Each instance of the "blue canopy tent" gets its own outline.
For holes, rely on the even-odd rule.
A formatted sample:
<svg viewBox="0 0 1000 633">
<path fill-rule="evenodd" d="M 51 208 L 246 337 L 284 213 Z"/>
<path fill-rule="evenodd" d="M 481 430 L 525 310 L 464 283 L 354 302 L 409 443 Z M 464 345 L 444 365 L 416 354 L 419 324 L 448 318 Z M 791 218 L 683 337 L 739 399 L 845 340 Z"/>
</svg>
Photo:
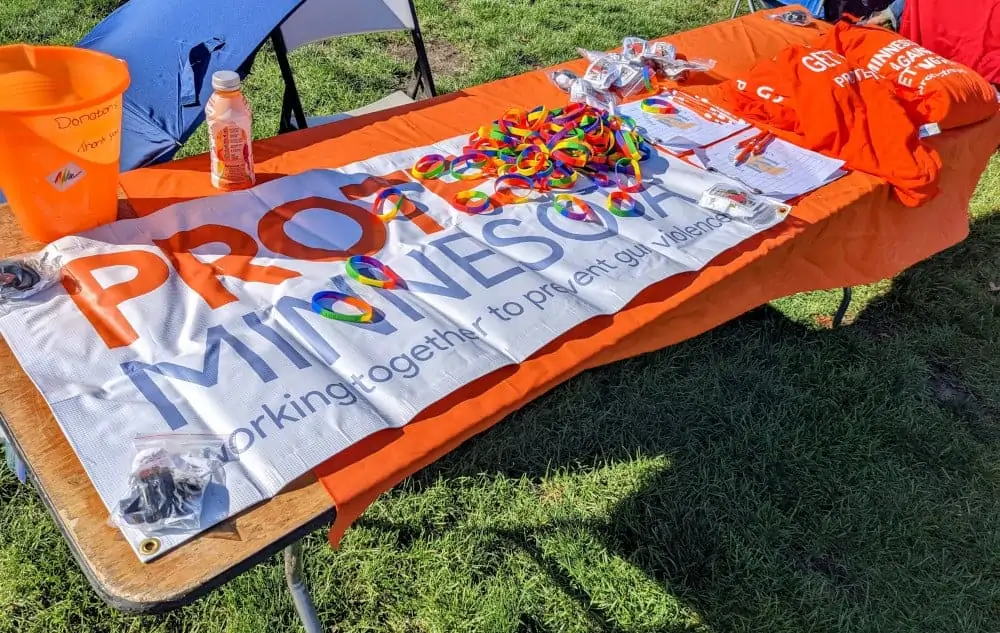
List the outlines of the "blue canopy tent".
<svg viewBox="0 0 1000 633">
<path fill-rule="evenodd" d="M 184 0 L 130 0 L 111 14 L 78 43 L 80 47 L 104 52 L 128 62 L 132 83 L 124 95 L 121 164 L 122 171 L 170 159 L 205 118 L 204 107 L 212 92 L 211 75 L 218 70 L 233 70 L 245 77 L 250 71 L 256 52 L 270 38 L 285 84 L 281 130 L 291 129 L 290 118 L 294 116 L 298 129 L 307 125 L 288 59 L 287 37 L 292 47 L 340 35 L 381 30 L 405 29 L 411 32 L 417 54 L 415 91 L 422 86 L 430 95 L 435 95 L 430 69 L 411 0 Z"/>
</svg>

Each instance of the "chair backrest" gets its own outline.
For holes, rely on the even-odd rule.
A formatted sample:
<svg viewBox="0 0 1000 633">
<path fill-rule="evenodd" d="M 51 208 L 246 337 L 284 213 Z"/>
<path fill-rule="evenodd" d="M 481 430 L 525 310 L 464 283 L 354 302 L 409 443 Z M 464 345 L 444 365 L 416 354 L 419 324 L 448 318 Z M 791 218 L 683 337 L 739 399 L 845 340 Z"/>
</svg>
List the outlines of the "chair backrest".
<svg viewBox="0 0 1000 633">
<path fill-rule="evenodd" d="M 306 0 L 280 27 L 287 49 L 293 50 L 306 44 L 341 36 L 383 31 L 414 30 L 416 23 L 411 0 Z"/>
<path fill-rule="evenodd" d="M 767 8 L 779 8 L 787 6 L 801 5 L 811 13 L 814 17 L 822 19 L 825 17 L 825 0 L 789 0 L 785 1 L 779 0 L 760 0 L 763 5 Z"/>
<path fill-rule="evenodd" d="M 131 74 L 131 83 L 124 96 L 121 169 L 125 170 L 169 159 L 204 119 L 204 106 L 212 92 L 211 75 L 217 70 L 234 70 L 246 74 L 255 53 L 276 27 L 301 6 L 303 0 L 131 0 L 105 18 L 77 46 L 107 53 L 126 61 Z"/>
</svg>

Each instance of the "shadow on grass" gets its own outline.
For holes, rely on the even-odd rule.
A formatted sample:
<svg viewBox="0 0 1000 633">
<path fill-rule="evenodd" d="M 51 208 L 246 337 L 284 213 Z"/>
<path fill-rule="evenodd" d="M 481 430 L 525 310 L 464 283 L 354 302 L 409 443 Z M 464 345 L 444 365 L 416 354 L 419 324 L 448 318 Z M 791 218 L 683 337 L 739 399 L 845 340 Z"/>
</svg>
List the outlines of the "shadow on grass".
<svg viewBox="0 0 1000 633">
<path fill-rule="evenodd" d="M 654 630 L 640 625 L 626 626 L 593 599 L 592 582 L 547 550 L 557 532 L 580 532 L 697 614 L 706 631 L 991 631 L 1000 629 L 1000 495 L 997 491 L 1000 443 L 1000 293 L 990 292 L 989 283 L 1000 279 L 1000 216 L 976 222 L 966 242 L 909 270 L 893 282 L 892 290 L 863 309 L 851 326 L 826 331 L 790 319 L 767 306 L 684 344 L 586 373 L 551 392 L 410 480 L 406 492 L 431 488 L 437 481 L 493 473 L 506 480 L 526 477 L 542 490 L 539 505 L 559 493 L 561 474 L 576 476 L 633 465 L 660 464 L 638 487 L 591 517 L 519 521 L 486 527 L 500 547 L 523 551 L 603 630 Z M 393 531 L 401 543 L 451 528 L 364 517 L 359 523 Z"/>
</svg>

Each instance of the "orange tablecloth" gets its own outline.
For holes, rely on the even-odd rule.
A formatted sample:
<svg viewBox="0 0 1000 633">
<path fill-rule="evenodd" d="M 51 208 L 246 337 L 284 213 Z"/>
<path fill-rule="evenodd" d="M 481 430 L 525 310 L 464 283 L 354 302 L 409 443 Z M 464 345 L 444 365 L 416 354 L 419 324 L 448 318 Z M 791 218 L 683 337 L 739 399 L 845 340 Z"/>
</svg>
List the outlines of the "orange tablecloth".
<svg viewBox="0 0 1000 633">
<path fill-rule="evenodd" d="M 433 405 L 403 429 L 383 431 L 347 449 L 316 470 L 339 510 L 330 536 L 333 541 L 382 493 L 554 386 L 587 369 L 671 345 L 697 335 L 773 299 L 798 292 L 874 282 L 890 276 L 962 240 L 968 233 L 967 204 L 992 152 L 1000 145 L 1000 117 L 931 139 L 944 160 L 940 195 L 924 207 L 908 210 L 892 199 L 887 184 L 857 172 L 802 199 L 787 222 L 720 255 L 700 272 L 675 276 L 645 291 L 617 315 L 592 319 L 545 347 L 524 363 L 494 372 Z M 542 70 L 445 95 L 400 109 L 256 142 L 254 150 L 262 180 L 316 168 L 336 167 L 379 154 L 414 147 L 469 132 L 513 106 L 563 105 L 566 97 L 551 84 Z M 773 55 L 791 43 L 806 42 L 829 28 L 822 23 L 805 29 L 782 24 L 757 14 L 668 37 L 684 55 L 718 59 L 713 76 L 696 80 L 710 84 L 750 67 L 756 59 Z M 176 202 L 217 193 L 210 185 L 206 155 L 122 175 L 122 186 L 139 214 L 147 214 Z M 563 65 L 582 73 L 583 61 Z"/>
</svg>

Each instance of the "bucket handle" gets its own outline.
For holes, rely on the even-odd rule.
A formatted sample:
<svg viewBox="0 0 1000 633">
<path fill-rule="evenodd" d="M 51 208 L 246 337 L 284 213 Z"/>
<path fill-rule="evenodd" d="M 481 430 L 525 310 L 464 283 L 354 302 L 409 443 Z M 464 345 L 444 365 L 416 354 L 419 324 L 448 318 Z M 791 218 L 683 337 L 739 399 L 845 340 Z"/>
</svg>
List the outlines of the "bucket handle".
<svg viewBox="0 0 1000 633">
<path fill-rule="evenodd" d="M 200 105 L 199 95 L 208 70 L 211 66 L 210 62 L 213 55 L 225 46 L 225 40 L 220 37 L 214 37 L 192 47 L 183 63 L 180 76 L 180 101 L 182 106 L 195 106 Z"/>
</svg>

